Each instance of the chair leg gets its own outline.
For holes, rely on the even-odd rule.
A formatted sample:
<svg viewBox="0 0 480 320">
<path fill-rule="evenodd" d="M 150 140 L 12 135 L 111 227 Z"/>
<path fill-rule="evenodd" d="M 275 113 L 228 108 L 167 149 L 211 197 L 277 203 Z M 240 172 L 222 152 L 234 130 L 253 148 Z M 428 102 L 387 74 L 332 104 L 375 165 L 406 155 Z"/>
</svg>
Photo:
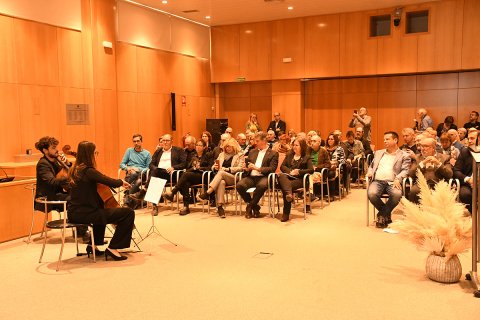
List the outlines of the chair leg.
<svg viewBox="0 0 480 320">
<path fill-rule="evenodd" d="M 61 248 L 59 256 L 57 263 L 57 267 L 56 270 L 58 273 L 60 264 L 62 258 L 63 252 L 65 241 L 65 225 L 62 229 L 62 237 L 61 235 L 62 243 Z"/>
</svg>

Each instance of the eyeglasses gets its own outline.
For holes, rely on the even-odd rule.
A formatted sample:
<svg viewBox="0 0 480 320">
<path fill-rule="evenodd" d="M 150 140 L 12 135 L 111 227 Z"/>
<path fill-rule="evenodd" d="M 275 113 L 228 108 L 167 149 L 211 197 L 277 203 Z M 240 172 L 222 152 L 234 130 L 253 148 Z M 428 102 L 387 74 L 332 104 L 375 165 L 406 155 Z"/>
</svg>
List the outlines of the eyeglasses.
<svg viewBox="0 0 480 320">
<path fill-rule="evenodd" d="M 196 144 L 196 146 L 201 147 L 203 147 L 203 144 Z"/>
</svg>

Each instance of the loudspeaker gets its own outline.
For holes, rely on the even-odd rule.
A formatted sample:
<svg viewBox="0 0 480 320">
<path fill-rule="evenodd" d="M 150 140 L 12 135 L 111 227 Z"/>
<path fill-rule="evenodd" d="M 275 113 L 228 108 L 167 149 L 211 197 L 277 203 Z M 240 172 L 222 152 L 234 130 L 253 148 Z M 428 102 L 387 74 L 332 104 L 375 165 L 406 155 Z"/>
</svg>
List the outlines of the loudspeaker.
<svg viewBox="0 0 480 320">
<path fill-rule="evenodd" d="M 206 119 L 206 131 L 210 132 L 212 136 L 212 141 L 215 145 L 219 145 L 220 139 L 221 134 L 225 132 L 225 131 L 228 127 L 228 119 Z"/>
<path fill-rule="evenodd" d="M 175 100 L 175 93 L 173 92 L 171 92 L 171 115 L 172 113 L 171 122 L 171 127 L 172 131 L 176 131 L 176 117 Z"/>
</svg>

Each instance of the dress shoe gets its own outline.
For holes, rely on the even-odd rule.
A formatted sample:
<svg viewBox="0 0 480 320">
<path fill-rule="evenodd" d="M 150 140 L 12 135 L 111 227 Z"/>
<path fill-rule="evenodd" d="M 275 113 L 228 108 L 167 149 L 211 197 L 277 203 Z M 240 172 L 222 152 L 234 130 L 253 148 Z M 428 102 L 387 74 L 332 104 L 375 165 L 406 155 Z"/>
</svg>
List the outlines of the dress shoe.
<svg viewBox="0 0 480 320">
<path fill-rule="evenodd" d="M 202 193 L 197 195 L 197 199 L 201 202 L 207 201 L 210 197 L 210 196 L 211 195 L 206 192 Z"/>
<path fill-rule="evenodd" d="M 377 228 L 382 228 L 380 229 L 387 228 L 388 226 L 387 219 L 385 217 L 381 216 L 377 216 L 376 227 Z"/>
<path fill-rule="evenodd" d="M 82 242 L 86 244 L 90 242 L 91 240 L 91 235 L 89 231 L 86 231 L 82 236 Z"/>
<path fill-rule="evenodd" d="M 217 209 L 217 210 L 219 217 L 224 218 L 225 218 L 225 212 L 223 207 L 221 206 L 220 205 Z"/>
<path fill-rule="evenodd" d="M 260 218 L 260 207 L 259 205 L 255 205 L 254 207 L 253 205 L 253 214 L 254 218 Z"/>
<path fill-rule="evenodd" d="M 91 245 L 87 245 L 86 250 L 86 251 L 88 258 L 90 258 L 90 254 L 93 254 L 93 250 Z M 96 248 L 95 249 L 95 256 L 101 256 L 105 254 L 105 252 L 103 251 L 101 251 Z"/>
<path fill-rule="evenodd" d="M 289 214 L 287 213 L 283 213 L 281 220 L 281 222 L 287 222 L 289 219 Z"/>
<path fill-rule="evenodd" d="M 120 261 L 125 260 L 128 258 L 125 256 L 121 256 L 123 255 L 118 256 L 116 255 L 107 248 L 105 251 L 105 260 L 108 261 L 108 257 L 110 257 L 115 261 Z"/>
<path fill-rule="evenodd" d="M 154 205 L 152 210 L 152 214 L 155 216 L 158 216 L 158 206 Z"/>
<path fill-rule="evenodd" d="M 251 204 L 247 204 L 246 208 L 246 212 L 245 217 L 248 219 L 252 218 L 252 206 Z"/>
<path fill-rule="evenodd" d="M 165 199 L 171 202 L 175 201 L 174 200 L 174 194 L 171 192 L 167 192 L 163 194 L 164 199 Z"/>
<path fill-rule="evenodd" d="M 189 207 L 184 207 L 179 213 L 179 215 L 183 216 L 189 214 L 190 212 Z"/>
<path fill-rule="evenodd" d="M 146 189 L 142 189 L 137 192 L 133 194 L 129 195 L 130 198 L 136 200 L 143 200 L 144 196 L 145 198 L 146 193 Z"/>
<path fill-rule="evenodd" d="M 292 202 L 293 200 L 293 194 L 291 192 L 287 192 L 285 196 L 286 201 L 288 202 Z"/>
</svg>

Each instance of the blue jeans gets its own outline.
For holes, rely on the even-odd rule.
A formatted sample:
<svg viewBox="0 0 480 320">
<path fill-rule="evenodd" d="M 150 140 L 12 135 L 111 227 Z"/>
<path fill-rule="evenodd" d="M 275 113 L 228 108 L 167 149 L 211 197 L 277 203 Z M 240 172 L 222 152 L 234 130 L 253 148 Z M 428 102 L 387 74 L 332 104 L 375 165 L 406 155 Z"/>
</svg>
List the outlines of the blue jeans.
<svg viewBox="0 0 480 320">
<path fill-rule="evenodd" d="M 392 210 L 398 205 L 402 196 L 402 190 L 395 188 L 391 182 L 379 180 L 375 180 L 370 183 L 367 191 L 368 197 L 370 201 L 378 211 L 378 215 L 388 219 L 390 219 Z M 381 198 L 382 194 L 388 194 L 388 199 L 386 203 L 383 202 Z"/>
</svg>

